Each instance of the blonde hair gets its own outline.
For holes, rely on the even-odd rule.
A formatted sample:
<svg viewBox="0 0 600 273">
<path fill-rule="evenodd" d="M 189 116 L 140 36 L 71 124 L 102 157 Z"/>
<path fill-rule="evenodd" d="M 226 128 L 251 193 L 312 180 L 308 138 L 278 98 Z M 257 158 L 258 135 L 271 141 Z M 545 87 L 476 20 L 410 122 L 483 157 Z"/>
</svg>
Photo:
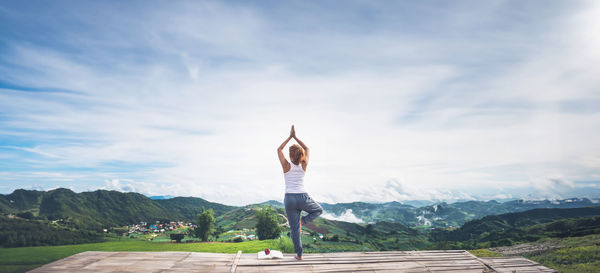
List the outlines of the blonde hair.
<svg viewBox="0 0 600 273">
<path fill-rule="evenodd" d="M 297 165 L 305 161 L 305 153 L 303 148 L 296 144 L 293 144 L 293 145 L 289 147 L 289 151 L 290 159 L 291 160 L 293 164 Z"/>
</svg>

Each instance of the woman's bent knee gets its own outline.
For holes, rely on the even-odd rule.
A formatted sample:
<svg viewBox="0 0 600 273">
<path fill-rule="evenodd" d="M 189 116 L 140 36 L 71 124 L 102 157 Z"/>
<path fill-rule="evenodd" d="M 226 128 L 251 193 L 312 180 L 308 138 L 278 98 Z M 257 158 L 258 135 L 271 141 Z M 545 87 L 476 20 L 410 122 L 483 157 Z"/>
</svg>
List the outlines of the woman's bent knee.
<svg viewBox="0 0 600 273">
<path fill-rule="evenodd" d="M 318 216 L 322 214 L 323 213 L 323 209 L 319 204 L 318 206 L 318 210 L 317 208 L 316 215 Z"/>
</svg>

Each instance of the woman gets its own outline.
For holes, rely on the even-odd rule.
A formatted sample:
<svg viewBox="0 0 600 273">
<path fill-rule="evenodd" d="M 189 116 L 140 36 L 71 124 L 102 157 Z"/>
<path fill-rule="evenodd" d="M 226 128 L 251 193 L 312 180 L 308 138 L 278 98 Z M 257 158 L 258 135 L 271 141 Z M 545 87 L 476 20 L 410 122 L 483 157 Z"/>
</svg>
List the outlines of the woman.
<svg viewBox="0 0 600 273">
<path fill-rule="evenodd" d="M 323 210 L 320 205 L 311 199 L 304 188 L 303 181 L 309 157 L 309 148 L 300 140 L 296 137 L 293 124 L 290 135 L 278 148 L 278 155 L 284 174 L 286 189 L 284 204 L 291 231 L 291 235 L 297 260 L 302 260 L 302 256 L 301 229 L 302 223 L 308 223 L 312 221 L 321 214 Z M 287 161 L 282 152 L 288 141 L 293 138 L 301 145 L 295 144 L 289 147 L 289 152 L 290 162 Z M 307 215 L 300 217 L 303 210 L 309 213 Z"/>
</svg>

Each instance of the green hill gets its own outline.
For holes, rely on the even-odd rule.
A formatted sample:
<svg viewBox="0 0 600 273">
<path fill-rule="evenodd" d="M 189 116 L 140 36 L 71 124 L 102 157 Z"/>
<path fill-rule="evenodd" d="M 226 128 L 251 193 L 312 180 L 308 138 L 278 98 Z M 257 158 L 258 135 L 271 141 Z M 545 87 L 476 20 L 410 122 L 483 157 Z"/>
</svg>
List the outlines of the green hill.
<svg viewBox="0 0 600 273">
<path fill-rule="evenodd" d="M 562 209 L 535 209 L 523 212 L 502 214 L 503 215 L 490 215 L 478 220 L 474 220 L 466 223 L 461 227 L 452 233 L 459 234 L 476 234 L 484 232 L 495 232 L 504 230 L 510 228 L 520 228 L 550 222 L 561 219 L 568 218 L 600 216 L 600 206 L 595 207 L 576 208 Z M 465 236 L 461 239 L 467 239 Z"/>
<path fill-rule="evenodd" d="M 487 216 L 477 220 L 469 221 L 456 230 L 435 230 L 430 233 L 430 240 L 438 243 L 439 248 L 472 248 L 491 247 L 503 245 L 511 245 L 517 242 L 529 242 L 536 241 L 542 238 L 551 237 L 581 236 L 600 232 L 600 206 L 592 207 L 560 209 L 535 209 L 522 212 Z"/>
<path fill-rule="evenodd" d="M 0 195 L 0 211 L 14 213 L 29 211 L 37 213 L 39 212 L 39 208 L 44 191 L 28 190 L 19 189 L 8 195 Z"/>
<path fill-rule="evenodd" d="M 170 219 L 172 214 L 166 209 L 143 195 L 136 193 L 124 193 L 113 191 L 98 190 L 93 192 L 74 193 L 73 191 L 66 189 L 58 189 L 46 192 L 43 197 L 40 206 L 40 211 L 39 216 L 43 216 L 50 220 L 59 219 L 64 219 L 78 227 L 93 228 L 98 228 L 110 226 L 126 225 L 142 221 L 165 220 Z"/>
<path fill-rule="evenodd" d="M 275 208 L 283 208 L 284 206 L 284 204 L 279 201 L 274 200 L 270 200 L 257 204 L 258 205 L 269 205 Z"/>
<path fill-rule="evenodd" d="M 216 226 L 221 226 L 224 230 L 228 230 L 233 229 L 238 230 L 246 228 L 250 229 L 255 228 L 256 222 L 255 214 L 257 210 L 265 208 L 270 205 L 259 204 L 255 204 L 242 207 L 238 207 L 228 211 L 221 215 L 216 218 Z M 286 223 L 285 212 L 282 207 L 272 207 L 279 215 L 279 223 Z"/>
<path fill-rule="evenodd" d="M 24 212 L 31 212 L 36 219 L 59 220 L 66 225 L 91 230 L 96 230 L 113 226 L 121 226 L 140 222 L 167 221 L 179 220 L 196 221 L 196 216 L 203 206 L 208 209 L 212 208 L 217 216 L 221 215 L 234 208 L 226 205 L 210 202 L 201 198 L 187 197 L 180 197 L 163 200 L 153 200 L 139 193 L 124 193 L 115 191 L 99 190 L 88 192 L 76 193 L 68 189 L 61 188 L 45 192 L 41 191 L 17 190 L 8 195 L 0 195 L 0 214 L 16 214 Z"/>
</svg>

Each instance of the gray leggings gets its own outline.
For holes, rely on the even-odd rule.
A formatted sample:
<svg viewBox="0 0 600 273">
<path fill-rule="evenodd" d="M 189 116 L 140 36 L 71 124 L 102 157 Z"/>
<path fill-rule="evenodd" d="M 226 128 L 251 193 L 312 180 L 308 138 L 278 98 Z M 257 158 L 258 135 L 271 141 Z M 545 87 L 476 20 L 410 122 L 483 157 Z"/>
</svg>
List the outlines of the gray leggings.
<svg viewBox="0 0 600 273">
<path fill-rule="evenodd" d="M 310 198 L 310 196 L 306 193 L 285 193 L 284 204 L 291 231 L 291 237 L 294 245 L 294 249 L 298 256 L 302 256 L 301 230 L 299 225 L 300 215 L 303 210 L 309 213 L 301 218 L 303 224 L 311 222 L 321 214 L 323 210 L 321 206 Z"/>
</svg>

